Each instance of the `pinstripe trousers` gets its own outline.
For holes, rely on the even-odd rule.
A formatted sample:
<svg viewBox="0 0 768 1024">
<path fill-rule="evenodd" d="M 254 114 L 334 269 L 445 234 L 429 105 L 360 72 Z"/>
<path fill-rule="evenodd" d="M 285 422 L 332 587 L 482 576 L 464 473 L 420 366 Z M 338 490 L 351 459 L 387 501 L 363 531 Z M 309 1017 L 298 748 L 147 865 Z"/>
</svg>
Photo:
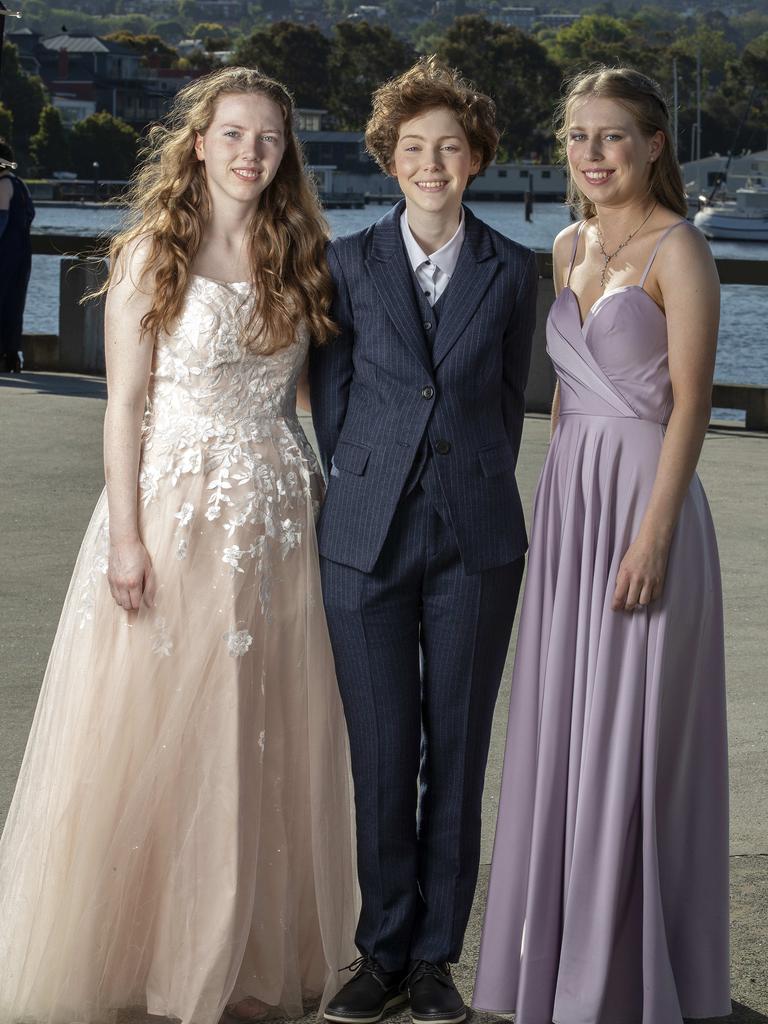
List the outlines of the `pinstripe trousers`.
<svg viewBox="0 0 768 1024">
<path fill-rule="evenodd" d="M 398 970 L 414 959 L 442 962 L 458 960 L 476 886 L 479 863 L 482 794 L 493 713 L 509 642 L 525 559 L 469 575 L 465 574 L 449 518 L 418 484 L 399 504 L 374 572 L 366 573 L 322 557 L 321 566 L 325 606 L 350 739 L 357 819 L 358 868 L 363 904 L 355 941 L 361 951 L 375 957 L 386 971 Z"/>
</svg>

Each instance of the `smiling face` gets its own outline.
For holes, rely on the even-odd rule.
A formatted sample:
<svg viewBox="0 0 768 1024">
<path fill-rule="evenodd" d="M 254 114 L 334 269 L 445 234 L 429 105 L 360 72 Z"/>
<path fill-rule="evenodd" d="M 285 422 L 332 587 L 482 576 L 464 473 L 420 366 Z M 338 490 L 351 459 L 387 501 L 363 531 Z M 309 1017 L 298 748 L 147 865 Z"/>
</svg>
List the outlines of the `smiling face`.
<svg viewBox="0 0 768 1024">
<path fill-rule="evenodd" d="M 262 93 L 229 93 L 221 96 L 216 103 L 212 120 L 205 132 L 196 136 L 195 151 L 199 160 L 204 162 L 206 178 L 212 201 L 223 198 L 254 205 L 276 175 L 285 150 L 285 136 L 283 115 L 280 106 Z"/>
<path fill-rule="evenodd" d="M 470 176 L 476 174 L 480 167 L 480 156 L 472 152 L 464 130 L 456 115 L 446 106 L 427 111 L 401 124 L 389 172 L 396 177 L 405 197 L 408 208 L 423 214 L 432 214 L 458 218 L 462 197 Z"/>
<path fill-rule="evenodd" d="M 594 96 L 575 104 L 569 113 L 566 148 L 571 177 L 580 191 L 596 206 L 624 206 L 643 199 L 648 193 L 650 172 L 663 147 L 664 135 L 660 130 L 650 137 L 644 134 L 632 113 L 619 102 L 603 97 Z"/>
</svg>

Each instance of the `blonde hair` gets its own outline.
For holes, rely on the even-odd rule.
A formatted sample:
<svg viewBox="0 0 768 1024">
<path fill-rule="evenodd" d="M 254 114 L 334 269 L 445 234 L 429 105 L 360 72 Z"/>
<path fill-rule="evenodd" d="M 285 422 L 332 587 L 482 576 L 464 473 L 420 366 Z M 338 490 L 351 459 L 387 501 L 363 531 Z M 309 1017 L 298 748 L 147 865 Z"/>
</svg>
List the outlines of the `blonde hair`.
<svg viewBox="0 0 768 1024">
<path fill-rule="evenodd" d="M 293 343 L 298 323 L 305 322 L 313 339 L 320 344 L 338 332 L 328 316 L 332 295 L 332 283 L 325 259 L 328 229 L 293 128 L 293 101 L 283 85 L 247 67 L 227 67 L 193 81 L 178 93 L 166 120 L 151 127 L 126 199 L 133 214 L 133 223 L 115 236 L 110 245 L 111 274 L 98 294 L 106 291 L 121 264 L 120 257 L 141 239 L 150 241 L 143 273 L 151 275 L 153 282 L 152 306 L 142 319 L 142 331 L 154 339 L 171 328 L 180 313 L 191 275 L 191 269 L 203 237 L 210 207 L 204 164 L 195 154 L 196 135 L 205 133 L 213 118 L 217 101 L 225 94 L 262 94 L 275 103 L 282 112 L 286 148 L 275 177 L 262 194 L 249 228 L 249 256 L 254 298 L 251 313 L 243 328 L 243 344 L 267 355 Z"/>
<path fill-rule="evenodd" d="M 631 113 L 643 134 L 649 137 L 660 131 L 664 136 L 664 144 L 658 158 L 650 165 L 649 190 L 658 203 L 685 217 L 687 213 L 687 204 L 682 173 L 676 155 L 676 147 L 671 130 L 668 106 L 659 85 L 649 77 L 631 68 L 598 65 L 575 76 L 566 83 L 566 92 L 556 111 L 555 120 L 555 131 L 564 158 L 571 113 L 576 103 L 593 96 L 614 100 Z M 579 189 L 568 172 L 567 202 L 579 210 L 583 218 L 593 217 L 596 213 L 594 205 Z"/>
<path fill-rule="evenodd" d="M 480 92 L 455 69 L 450 68 L 434 54 L 420 59 L 414 66 L 396 78 L 385 83 L 373 94 L 373 110 L 366 127 L 365 138 L 367 150 L 385 173 L 389 175 L 401 124 L 431 109 L 447 107 L 455 114 L 466 135 L 471 151 L 480 156 L 480 174 L 495 156 L 499 140 L 499 133 L 495 121 L 496 108 L 491 98 Z"/>
</svg>

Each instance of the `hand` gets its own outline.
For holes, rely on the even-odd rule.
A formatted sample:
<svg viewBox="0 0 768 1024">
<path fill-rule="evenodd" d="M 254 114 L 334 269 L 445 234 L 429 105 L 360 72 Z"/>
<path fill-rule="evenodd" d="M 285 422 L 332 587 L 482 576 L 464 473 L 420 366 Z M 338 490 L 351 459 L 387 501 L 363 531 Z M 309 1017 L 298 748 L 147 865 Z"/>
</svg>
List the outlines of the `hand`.
<svg viewBox="0 0 768 1024">
<path fill-rule="evenodd" d="M 660 596 L 663 586 L 669 550 L 669 545 L 659 541 L 648 542 L 638 536 L 630 546 L 622 560 L 618 571 L 616 584 L 611 606 L 614 611 L 622 610 L 631 611 L 638 607 L 644 607 Z"/>
<path fill-rule="evenodd" d="M 111 593 L 116 603 L 126 610 L 138 610 L 143 599 L 146 606 L 153 606 L 155 596 L 151 560 L 144 546 L 139 539 L 111 544 L 107 577 Z"/>
</svg>

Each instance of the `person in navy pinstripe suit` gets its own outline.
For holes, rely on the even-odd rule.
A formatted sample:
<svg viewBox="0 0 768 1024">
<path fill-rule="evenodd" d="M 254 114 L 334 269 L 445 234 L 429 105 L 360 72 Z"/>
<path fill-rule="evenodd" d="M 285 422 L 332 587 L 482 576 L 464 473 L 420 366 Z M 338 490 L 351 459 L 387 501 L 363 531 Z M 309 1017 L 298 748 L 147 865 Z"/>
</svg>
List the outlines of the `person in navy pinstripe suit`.
<svg viewBox="0 0 768 1024">
<path fill-rule="evenodd" d="M 410 999 L 412 1018 L 427 1024 L 457 1024 L 467 1013 L 447 966 L 458 959 L 478 877 L 482 793 L 493 712 L 515 612 L 527 540 L 515 478 L 535 311 L 537 274 L 534 254 L 485 225 L 461 204 L 465 186 L 493 159 L 498 141 L 493 102 L 434 58 L 427 58 L 377 91 L 365 140 L 381 167 L 396 177 L 406 197 L 370 229 L 331 242 L 327 256 L 337 291 L 333 314 L 341 333 L 328 346 L 314 347 L 310 359 L 310 387 L 315 428 L 329 485 L 318 527 L 324 597 L 337 673 L 349 730 L 356 798 L 358 867 L 363 903 L 355 940 L 362 956 L 350 966 L 355 974 L 328 1005 L 325 1017 L 343 1024 L 373 1024 L 391 1007 Z"/>
</svg>

